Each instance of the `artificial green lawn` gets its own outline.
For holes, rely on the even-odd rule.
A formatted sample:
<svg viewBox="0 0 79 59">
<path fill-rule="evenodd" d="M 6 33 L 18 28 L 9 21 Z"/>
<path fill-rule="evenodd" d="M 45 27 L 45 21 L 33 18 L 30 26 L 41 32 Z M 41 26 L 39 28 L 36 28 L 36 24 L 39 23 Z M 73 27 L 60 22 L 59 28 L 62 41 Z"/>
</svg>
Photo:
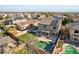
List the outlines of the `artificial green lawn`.
<svg viewBox="0 0 79 59">
<path fill-rule="evenodd" d="M 50 53 L 51 51 L 50 50 L 52 45 L 54 45 L 50 42 L 46 42 L 40 41 L 37 43 L 37 47 L 43 49 L 48 52 Z"/>
<path fill-rule="evenodd" d="M 25 49 L 22 49 L 14 53 L 19 54 L 25 54 L 32 53 L 30 51 Z"/>
<path fill-rule="evenodd" d="M 44 49 L 47 44 L 46 42 L 39 41 L 37 44 L 38 47 Z"/>
<path fill-rule="evenodd" d="M 70 46 L 66 46 L 65 49 L 64 53 L 62 54 L 79 54 L 79 53 L 74 47 Z"/>
<path fill-rule="evenodd" d="M 24 34 L 18 37 L 21 41 L 26 42 L 29 40 L 34 40 L 35 38 L 35 36 L 34 35 L 30 33 L 25 33 L 27 34 Z"/>
</svg>

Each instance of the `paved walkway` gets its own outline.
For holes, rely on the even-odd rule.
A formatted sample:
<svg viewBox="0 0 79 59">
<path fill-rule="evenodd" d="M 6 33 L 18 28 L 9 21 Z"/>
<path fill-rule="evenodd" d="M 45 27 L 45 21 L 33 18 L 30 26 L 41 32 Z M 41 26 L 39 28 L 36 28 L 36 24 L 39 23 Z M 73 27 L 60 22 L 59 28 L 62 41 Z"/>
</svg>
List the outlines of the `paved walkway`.
<svg viewBox="0 0 79 59">
<path fill-rule="evenodd" d="M 45 37 L 37 37 L 38 41 L 43 41 L 48 42 L 52 42 L 52 40 L 44 38 Z"/>
</svg>

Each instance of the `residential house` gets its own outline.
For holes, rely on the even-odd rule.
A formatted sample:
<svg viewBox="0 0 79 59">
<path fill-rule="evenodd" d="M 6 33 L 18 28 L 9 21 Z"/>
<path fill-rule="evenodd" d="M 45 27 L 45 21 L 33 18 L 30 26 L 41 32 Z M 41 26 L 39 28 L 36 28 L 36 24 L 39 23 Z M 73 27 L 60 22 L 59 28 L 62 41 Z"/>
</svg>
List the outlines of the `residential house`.
<svg viewBox="0 0 79 59">
<path fill-rule="evenodd" d="M 15 18 L 11 18 L 7 19 L 3 21 L 5 25 L 12 25 L 13 23 L 13 19 Z"/>
<path fill-rule="evenodd" d="M 18 30 L 24 30 L 30 25 L 26 22 L 28 21 L 24 22 L 21 22 L 16 24 Z"/>
<path fill-rule="evenodd" d="M 66 16 L 60 15 L 54 15 L 53 17 L 56 19 L 62 19 L 62 21 L 65 17 Z"/>
<path fill-rule="evenodd" d="M 17 28 L 17 29 L 22 30 L 28 29 L 32 27 L 33 25 L 36 26 L 37 26 L 38 23 L 37 20 L 29 19 L 29 20 L 17 23 L 16 22 Z"/>
<path fill-rule="evenodd" d="M 0 37 L 0 53 L 4 53 L 9 51 L 9 49 L 15 47 L 16 45 L 15 46 L 16 41 L 14 41 L 11 37 L 7 36 L 3 37 Z"/>
<path fill-rule="evenodd" d="M 17 19 L 15 20 L 14 18 L 13 23 L 14 24 L 16 24 L 22 22 L 26 22 L 28 20 L 26 19 Z"/>
<path fill-rule="evenodd" d="M 57 35 L 58 31 L 59 32 L 61 25 L 62 19 L 57 19 L 56 17 L 56 19 L 53 17 L 49 17 L 51 18 L 47 18 L 40 20 L 38 27 L 39 32 L 42 33 L 43 33 L 43 32 L 52 34 Z"/>
<path fill-rule="evenodd" d="M 33 16 L 29 13 L 26 14 L 26 15 L 28 19 L 31 19 L 32 17 Z"/>
<path fill-rule="evenodd" d="M 7 18 L 4 22 L 5 25 L 14 25 L 14 24 L 26 21 L 28 19 L 21 19 L 9 18 L 8 20 Z"/>
<path fill-rule="evenodd" d="M 18 16 L 14 17 L 14 20 L 23 19 L 24 17 L 24 15 L 16 15 Z"/>
<path fill-rule="evenodd" d="M 74 21 L 79 21 L 79 16 L 71 16 L 71 17 L 73 20 Z"/>
<path fill-rule="evenodd" d="M 70 39 L 75 41 L 79 41 L 79 22 L 73 22 L 75 23 L 71 23 L 70 30 Z"/>
<path fill-rule="evenodd" d="M 47 18 L 46 17 L 46 15 L 40 15 L 39 19 Z"/>
</svg>

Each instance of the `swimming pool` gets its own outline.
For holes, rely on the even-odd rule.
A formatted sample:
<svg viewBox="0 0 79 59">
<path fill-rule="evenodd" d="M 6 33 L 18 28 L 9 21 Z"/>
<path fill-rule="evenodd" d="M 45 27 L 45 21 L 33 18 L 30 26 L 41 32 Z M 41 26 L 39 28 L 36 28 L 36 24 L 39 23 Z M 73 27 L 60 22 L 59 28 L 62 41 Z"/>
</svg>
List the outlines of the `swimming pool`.
<svg viewBox="0 0 79 59">
<path fill-rule="evenodd" d="M 73 47 L 69 45 L 68 45 L 64 47 L 64 50 L 63 54 L 79 54 L 79 52 Z"/>
<path fill-rule="evenodd" d="M 42 49 L 50 53 L 51 53 L 53 44 L 50 42 L 39 41 L 37 44 L 37 47 Z"/>
</svg>

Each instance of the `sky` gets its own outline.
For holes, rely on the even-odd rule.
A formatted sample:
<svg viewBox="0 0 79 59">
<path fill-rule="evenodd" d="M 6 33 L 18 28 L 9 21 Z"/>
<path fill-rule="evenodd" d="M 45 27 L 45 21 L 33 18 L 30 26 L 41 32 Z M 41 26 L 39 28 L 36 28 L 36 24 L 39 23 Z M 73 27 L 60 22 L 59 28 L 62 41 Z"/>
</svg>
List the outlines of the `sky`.
<svg viewBox="0 0 79 59">
<path fill-rule="evenodd" d="M 68 6 L 62 5 L 0 5 L 0 11 L 2 12 L 6 11 L 4 12 L 11 12 L 9 11 L 14 12 L 79 12 L 79 6 L 75 5 L 77 6 L 73 5 L 70 6 L 66 5 Z"/>
</svg>

